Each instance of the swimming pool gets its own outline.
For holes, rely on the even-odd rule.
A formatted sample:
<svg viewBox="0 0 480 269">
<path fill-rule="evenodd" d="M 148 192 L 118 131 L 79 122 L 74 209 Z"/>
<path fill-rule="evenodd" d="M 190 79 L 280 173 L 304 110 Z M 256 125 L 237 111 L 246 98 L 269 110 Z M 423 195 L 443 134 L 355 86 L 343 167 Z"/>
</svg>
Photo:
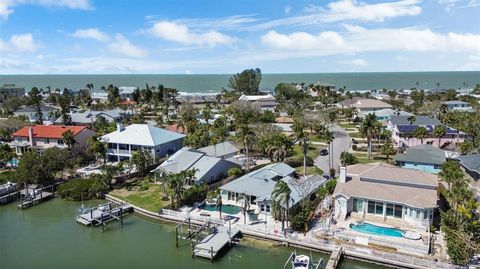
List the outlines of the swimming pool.
<svg viewBox="0 0 480 269">
<path fill-rule="evenodd" d="M 365 233 L 375 235 L 385 236 L 396 237 L 402 237 L 404 232 L 401 230 L 394 228 L 390 228 L 378 226 L 372 224 L 361 222 L 363 223 L 355 224 L 352 223 L 348 226 L 353 230 L 358 232 Z"/>
<path fill-rule="evenodd" d="M 6 163 L 13 167 L 18 167 L 19 161 L 19 160 L 15 158 L 13 159 L 12 159 Z"/>
<path fill-rule="evenodd" d="M 240 213 L 241 211 L 241 207 L 236 206 L 227 204 L 228 205 L 222 205 L 222 210 L 221 208 L 222 213 L 234 215 Z M 208 211 L 217 211 L 216 206 L 214 205 L 208 205 L 208 204 L 201 208 Z"/>
</svg>

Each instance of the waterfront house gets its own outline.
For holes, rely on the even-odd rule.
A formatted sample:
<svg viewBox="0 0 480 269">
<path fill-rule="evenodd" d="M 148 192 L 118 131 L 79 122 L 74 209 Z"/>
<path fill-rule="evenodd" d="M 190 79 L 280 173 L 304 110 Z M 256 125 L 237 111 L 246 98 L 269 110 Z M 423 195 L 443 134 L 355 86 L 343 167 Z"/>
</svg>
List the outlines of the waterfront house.
<svg viewBox="0 0 480 269">
<path fill-rule="evenodd" d="M 445 152 L 440 149 L 428 144 L 422 144 L 406 149 L 405 153 L 400 153 L 394 156 L 395 164 L 398 166 L 406 168 L 410 168 L 436 174 L 441 171 L 441 166 L 446 160 Z"/>
<path fill-rule="evenodd" d="M 334 217 L 338 220 L 344 220 L 349 217 L 376 223 L 419 228 L 426 228 L 431 224 L 434 211 L 437 207 L 438 193 L 438 179 L 436 175 L 414 169 L 403 168 L 382 164 L 358 164 L 346 167 L 341 167 L 340 174 L 333 196 L 335 200 L 335 212 Z"/>
<path fill-rule="evenodd" d="M 446 101 L 441 104 L 445 104 L 448 108 L 450 110 L 465 112 L 474 112 L 473 108 L 472 108 L 468 102 L 466 102 L 458 100 L 453 100 L 449 101 Z"/>
<path fill-rule="evenodd" d="M 200 148 L 197 150 L 204 153 L 210 156 L 218 157 L 222 159 L 230 159 L 239 154 L 240 154 L 240 149 L 237 147 L 232 143 L 228 141 L 218 143 L 214 145 L 210 145 L 206 147 Z"/>
<path fill-rule="evenodd" d="M 0 103 L 3 103 L 9 97 L 21 97 L 25 96 L 25 88 L 16 86 L 15 84 L 5 84 L 2 86 L 0 86 Z"/>
<path fill-rule="evenodd" d="M 68 148 L 68 146 L 63 139 L 63 134 L 68 131 L 72 131 L 75 142 L 73 150 L 76 152 L 81 152 L 86 149 L 88 138 L 95 135 L 95 132 L 84 126 L 76 126 L 36 125 L 34 126 L 26 126 L 12 134 L 13 140 L 10 144 L 15 149 L 16 153 L 20 155 L 29 150 L 34 150 L 41 152 L 51 147 Z"/>
<path fill-rule="evenodd" d="M 295 174 L 295 169 L 284 163 L 273 163 L 251 172 L 239 178 L 220 187 L 222 200 L 222 204 L 230 204 L 239 206 L 243 205 L 240 196 L 245 195 L 250 204 L 250 208 L 256 214 L 263 212 L 270 213 L 272 204 L 272 193 L 278 180 L 284 181 L 289 187 L 291 191 L 291 196 L 292 200 L 289 204 L 290 208 L 294 207 L 302 200 L 307 198 L 327 181 L 318 175 L 312 175 L 306 178 L 297 178 Z"/>
<path fill-rule="evenodd" d="M 242 94 L 239 98 L 240 101 L 246 101 L 250 102 L 255 105 L 254 106 L 258 108 L 262 111 L 267 111 L 265 110 L 272 111 L 272 113 L 275 109 L 277 104 L 276 101 L 275 97 L 271 94 L 263 95 L 248 95 Z"/>
<path fill-rule="evenodd" d="M 39 121 L 40 117 L 37 112 L 37 107 L 32 105 L 33 106 L 26 106 L 17 110 L 13 113 L 15 117 L 19 117 L 21 116 L 26 117 L 26 119 L 30 122 L 35 122 Z M 45 105 L 41 104 L 43 105 L 40 105 L 40 109 L 42 114 L 42 120 L 45 121 L 51 121 L 53 122 L 56 118 L 56 116 L 57 108 Z"/>
<path fill-rule="evenodd" d="M 364 116 L 370 113 L 384 109 L 391 109 L 392 105 L 389 104 L 380 100 L 367 98 L 355 97 L 353 98 L 344 100 L 338 103 L 337 102 L 337 107 L 344 108 L 355 108 L 357 111 L 359 117 Z"/>
<path fill-rule="evenodd" d="M 436 147 L 443 148 L 455 145 L 464 141 L 466 137 L 465 133 L 447 126 L 447 131 L 445 135 L 439 139 L 439 138 L 434 135 L 434 127 L 442 123 L 437 119 L 426 116 L 415 116 L 412 122 L 409 116 L 396 116 L 390 116 L 386 127 L 392 132 L 392 140 L 395 147 L 411 147 L 422 144 L 422 140 L 414 137 L 413 134 L 416 128 L 420 126 L 427 128 L 428 132 L 428 136 L 423 141 L 423 143 L 432 145 Z"/>
<path fill-rule="evenodd" d="M 130 116 L 129 112 L 119 109 L 112 109 L 114 110 L 100 111 L 88 110 L 84 112 L 74 112 L 69 114 L 71 123 L 75 125 L 89 125 L 94 124 L 97 119 L 103 117 L 107 123 L 117 122 L 120 121 L 124 118 Z M 63 118 L 61 115 L 55 122 L 55 124 L 63 124 Z"/>
<path fill-rule="evenodd" d="M 109 160 L 114 161 L 119 161 L 131 158 L 133 153 L 137 150 L 146 150 L 150 152 L 155 160 L 157 159 L 174 153 L 182 147 L 185 135 L 173 132 L 160 128 L 145 124 L 134 124 L 124 127 L 121 123 L 117 123 L 117 130 L 101 137 L 101 141 L 102 141 L 108 144 L 107 155 Z"/>
<path fill-rule="evenodd" d="M 186 147 L 184 147 L 176 152 L 151 172 L 154 172 L 156 177 L 172 174 L 177 174 L 183 171 L 191 170 L 196 171 L 192 183 L 197 185 L 213 183 L 227 177 L 228 173 L 228 169 L 235 167 L 239 167 L 239 165 L 224 159 L 210 155 L 206 153 Z"/>
</svg>

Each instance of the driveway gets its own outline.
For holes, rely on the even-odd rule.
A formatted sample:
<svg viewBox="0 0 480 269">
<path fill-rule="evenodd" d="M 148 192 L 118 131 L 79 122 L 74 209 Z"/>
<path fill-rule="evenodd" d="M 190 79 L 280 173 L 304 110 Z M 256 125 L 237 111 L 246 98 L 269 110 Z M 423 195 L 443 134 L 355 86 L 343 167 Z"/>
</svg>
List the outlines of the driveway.
<svg viewBox="0 0 480 269">
<path fill-rule="evenodd" d="M 329 155 L 325 156 L 321 156 L 317 157 L 314 161 L 315 166 L 316 166 L 323 170 L 325 174 L 329 175 L 329 162 L 333 156 L 333 168 L 335 168 L 338 174 L 341 162 L 340 161 L 340 157 L 341 153 L 350 149 L 351 145 L 351 139 L 347 132 L 338 125 L 335 125 L 329 129 L 332 131 L 335 138 L 333 141 L 333 146 L 330 147 L 329 151 Z M 333 153 L 331 150 L 333 147 Z M 328 146 L 325 147 L 328 148 Z"/>
</svg>

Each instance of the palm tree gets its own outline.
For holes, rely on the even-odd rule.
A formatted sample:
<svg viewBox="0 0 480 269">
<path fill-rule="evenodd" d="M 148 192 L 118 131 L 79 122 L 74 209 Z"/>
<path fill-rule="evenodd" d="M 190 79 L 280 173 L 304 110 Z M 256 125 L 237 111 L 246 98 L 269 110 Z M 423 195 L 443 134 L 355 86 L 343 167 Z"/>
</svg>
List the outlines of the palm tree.
<svg viewBox="0 0 480 269">
<path fill-rule="evenodd" d="M 389 157 L 394 154 L 396 153 L 396 152 L 390 140 L 387 141 L 387 142 L 383 144 L 381 150 L 382 154 L 386 156 L 387 163 L 389 163 Z"/>
<path fill-rule="evenodd" d="M 284 220 L 285 221 L 286 219 L 288 224 L 288 212 L 290 207 L 288 203 L 292 200 L 291 195 L 291 190 L 286 182 L 279 180 L 276 184 L 274 189 L 272 193 L 272 199 L 279 203 L 281 207 L 282 207 L 285 214 L 284 218 L 282 215 L 282 231 L 284 230 L 285 226 Z"/>
<path fill-rule="evenodd" d="M 248 198 L 249 198 L 246 194 L 242 193 L 239 198 L 241 204 L 242 212 L 244 219 L 244 224 L 246 224 L 246 214 L 250 207 L 250 202 Z"/>
<path fill-rule="evenodd" d="M 452 206 L 456 209 L 458 202 L 461 198 L 459 194 L 464 187 L 465 189 L 468 185 L 468 181 L 465 177 L 462 171 L 458 162 L 453 160 L 449 160 L 443 164 L 441 170 L 438 174 L 441 180 L 446 182 L 448 186 L 449 191 L 447 197 Z"/>
<path fill-rule="evenodd" d="M 255 139 L 255 134 L 248 128 L 244 131 L 246 132 L 242 132 L 242 139 L 244 146 L 246 158 L 246 170 L 249 171 L 250 171 L 250 147 L 253 142 Z"/>
<path fill-rule="evenodd" d="M 359 129 L 362 136 L 367 138 L 368 146 L 368 159 L 372 158 L 371 157 L 371 151 L 372 145 L 371 141 L 378 133 L 381 127 L 381 125 L 377 120 L 376 116 L 373 114 L 368 114 L 364 119 L 361 124 Z"/>
<path fill-rule="evenodd" d="M 220 192 L 219 191 L 216 202 L 216 208 L 218 212 L 219 210 L 219 217 L 221 220 L 222 216 L 222 197 Z"/>
<path fill-rule="evenodd" d="M 304 162 L 304 173 L 305 177 L 306 175 L 307 153 L 309 145 L 309 139 L 308 134 L 306 131 L 306 125 L 301 118 L 302 117 L 297 117 L 294 119 L 294 123 L 292 127 L 292 128 L 295 134 L 295 136 L 301 145 L 302 146 L 302 150 L 304 157 L 303 164 Z"/>
<path fill-rule="evenodd" d="M 413 115 L 409 116 L 407 119 L 410 123 L 410 125 L 412 125 L 414 121 L 415 122 L 416 121 L 416 117 Z"/>
<path fill-rule="evenodd" d="M 172 174 L 168 176 L 168 183 L 171 193 L 171 202 L 172 208 L 176 209 L 183 194 L 184 189 L 183 186 L 184 186 L 183 181 L 183 176 L 180 172 L 176 174 Z"/>
<path fill-rule="evenodd" d="M 416 128 L 413 133 L 414 137 L 415 137 L 421 140 L 421 144 L 423 144 L 423 140 L 428 137 L 429 133 L 429 132 L 426 127 L 422 126 L 420 126 Z"/>
<path fill-rule="evenodd" d="M 330 150 L 329 157 L 329 170 L 331 170 L 333 166 L 333 156 L 332 158 L 333 150 L 333 142 L 335 138 L 332 132 L 328 130 L 325 132 L 324 139 L 325 137 L 327 144 L 328 142 L 329 152 Z"/>
<path fill-rule="evenodd" d="M 62 134 L 62 135 L 64 143 L 68 146 L 73 155 L 73 156 L 75 160 L 75 151 L 74 146 L 76 143 L 75 136 L 74 138 L 74 133 L 70 130 L 67 131 Z"/>
<path fill-rule="evenodd" d="M 447 132 L 447 128 L 443 125 L 438 125 L 434 127 L 433 133 L 438 139 L 438 146 L 440 149 L 441 145 L 441 138 L 443 138 Z"/>
</svg>

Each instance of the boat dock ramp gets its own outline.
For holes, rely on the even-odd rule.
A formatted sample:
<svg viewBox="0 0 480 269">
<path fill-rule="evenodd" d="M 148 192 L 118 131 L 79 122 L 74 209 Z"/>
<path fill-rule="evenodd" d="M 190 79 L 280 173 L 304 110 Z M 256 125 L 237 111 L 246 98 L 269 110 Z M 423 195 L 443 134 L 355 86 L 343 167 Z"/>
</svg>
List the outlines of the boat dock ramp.
<svg viewBox="0 0 480 269">
<path fill-rule="evenodd" d="M 54 197 L 54 194 L 51 192 L 47 192 L 41 189 L 29 189 L 27 188 L 20 191 L 21 199 L 17 205 L 18 209 L 23 209 L 27 208 L 32 207 L 42 202 L 50 199 Z"/>
<path fill-rule="evenodd" d="M 101 225 L 103 229 L 107 223 L 116 220 L 123 224 L 123 217 L 129 213 L 133 212 L 133 207 L 127 204 L 125 205 L 114 206 L 110 203 L 106 203 L 108 204 L 99 205 L 95 207 L 84 209 L 76 218 L 77 222 L 86 226 L 97 226 Z"/>
<path fill-rule="evenodd" d="M 343 250 L 341 246 L 337 248 L 331 253 L 331 255 L 325 268 L 326 269 L 336 269 L 340 260 L 341 259 L 343 254 Z"/>
</svg>

